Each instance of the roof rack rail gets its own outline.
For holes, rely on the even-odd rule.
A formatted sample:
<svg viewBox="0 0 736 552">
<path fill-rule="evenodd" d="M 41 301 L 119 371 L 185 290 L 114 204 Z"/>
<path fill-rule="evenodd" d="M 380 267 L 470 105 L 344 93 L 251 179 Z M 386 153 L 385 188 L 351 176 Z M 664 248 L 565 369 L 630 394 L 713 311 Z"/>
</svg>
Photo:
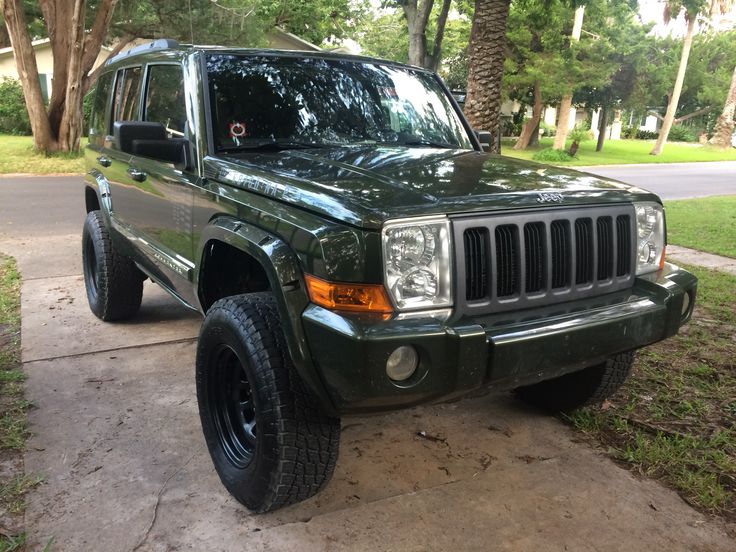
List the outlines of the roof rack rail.
<svg viewBox="0 0 736 552">
<path fill-rule="evenodd" d="M 139 45 L 118 54 L 106 60 L 105 65 L 108 65 L 131 56 L 138 54 L 157 51 L 166 49 L 177 48 L 180 46 L 179 42 L 173 39 L 158 39 Z"/>
</svg>

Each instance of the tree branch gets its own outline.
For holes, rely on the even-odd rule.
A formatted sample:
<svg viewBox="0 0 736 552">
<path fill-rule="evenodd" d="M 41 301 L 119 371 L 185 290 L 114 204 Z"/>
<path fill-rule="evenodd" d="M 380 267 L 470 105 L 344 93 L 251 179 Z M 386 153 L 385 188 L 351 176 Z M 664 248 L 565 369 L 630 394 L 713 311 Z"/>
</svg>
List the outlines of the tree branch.
<svg viewBox="0 0 736 552">
<path fill-rule="evenodd" d="M 443 0 L 443 4 L 437 22 L 437 28 L 433 44 L 433 50 L 431 54 L 430 64 L 425 64 L 425 66 L 429 66 L 432 70 L 437 70 L 441 54 L 442 41 L 443 41 L 446 24 L 451 3 L 451 0 Z"/>
<path fill-rule="evenodd" d="M 712 111 L 715 107 L 710 106 L 680 117 L 675 119 L 673 123 L 681 123 L 687 120 L 705 113 Z"/>
<path fill-rule="evenodd" d="M 98 56 L 112 19 L 113 13 L 118 0 L 103 0 L 99 5 L 93 25 L 89 33 L 85 36 L 83 49 L 82 70 L 82 74 L 87 75 L 92 68 Z"/>
</svg>

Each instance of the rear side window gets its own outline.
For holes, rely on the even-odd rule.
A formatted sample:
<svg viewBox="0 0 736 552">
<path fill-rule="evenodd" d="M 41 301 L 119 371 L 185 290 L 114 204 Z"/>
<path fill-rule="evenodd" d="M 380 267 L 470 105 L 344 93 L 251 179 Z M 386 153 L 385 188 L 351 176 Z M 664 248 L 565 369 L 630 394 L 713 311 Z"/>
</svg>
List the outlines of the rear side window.
<svg viewBox="0 0 736 552">
<path fill-rule="evenodd" d="M 113 121 L 121 121 L 138 120 L 140 101 L 142 72 L 141 67 L 133 67 L 124 69 L 118 71 L 116 81 L 115 98 L 113 116 Z"/>
<path fill-rule="evenodd" d="M 144 114 L 145 121 L 162 123 L 170 136 L 184 136 L 186 120 L 186 113 L 182 67 L 178 65 L 149 65 L 148 70 L 146 100 Z"/>
<path fill-rule="evenodd" d="M 104 138 L 109 132 L 105 114 L 112 85 L 113 73 L 107 73 L 100 76 L 96 85 L 90 124 L 90 139 L 96 143 Z"/>
</svg>

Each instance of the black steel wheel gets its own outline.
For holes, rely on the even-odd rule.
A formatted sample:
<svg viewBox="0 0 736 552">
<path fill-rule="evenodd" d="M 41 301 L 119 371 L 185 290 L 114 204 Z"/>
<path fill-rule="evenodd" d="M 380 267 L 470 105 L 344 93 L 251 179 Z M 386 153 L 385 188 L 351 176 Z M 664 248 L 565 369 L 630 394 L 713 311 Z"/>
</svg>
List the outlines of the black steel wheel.
<svg viewBox="0 0 736 552">
<path fill-rule="evenodd" d="M 242 363 L 233 348 L 223 344 L 215 354 L 215 364 L 209 373 L 210 383 L 208 387 L 213 407 L 213 417 L 219 440 L 228 459 L 233 465 L 241 469 L 247 467 L 253 457 L 257 443 L 257 427 L 254 398 L 251 385 Z"/>
<path fill-rule="evenodd" d="M 252 293 L 225 298 L 215 303 L 208 312 L 200 332 L 197 352 L 196 377 L 198 403 L 203 432 L 214 466 L 224 486 L 236 499 L 253 511 L 266 512 L 309 498 L 321 490 L 332 476 L 338 454 L 340 421 L 326 415 L 295 369 L 289 354 L 273 296 L 269 293 Z"/>
<path fill-rule="evenodd" d="M 87 215 L 83 229 L 82 242 L 83 269 L 88 302 L 93 313 L 99 318 L 105 321 L 123 320 L 133 317 L 138 311 L 141 305 L 144 276 L 131 260 L 117 252 L 100 211 L 91 211 Z"/>
</svg>

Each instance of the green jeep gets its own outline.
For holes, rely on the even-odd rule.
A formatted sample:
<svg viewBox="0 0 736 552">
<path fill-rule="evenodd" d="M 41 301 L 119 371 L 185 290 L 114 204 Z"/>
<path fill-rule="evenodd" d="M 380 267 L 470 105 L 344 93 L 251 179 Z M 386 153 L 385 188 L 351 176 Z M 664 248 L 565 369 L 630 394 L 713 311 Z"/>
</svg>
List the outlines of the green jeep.
<svg viewBox="0 0 736 552">
<path fill-rule="evenodd" d="M 196 387 L 203 432 L 216 470 L 228 491 L 248 508 L 262 513 L 308 498 L 328 483 L 337 459 L 341 416 L 385 411 L 459 397 L 478 388 L 514 389 L 524 399 L 556 412 L 603 400 L 620 386 L 630 371 L 636 349 L 673 336 L 692 314 L 697 278 L 665 261 L 665 220 L 660 198 L 646 191 L 590 175 L 515 160 L 483 152 L 487 133 L 473 131 L 437 74 L 388 61 L 333 54 L 181 46 L 170 40 L 158 40 L 114 57 L 104 66 L 97 85 L 86 156 L 86 219 L 83 232 L 83 265 L 89 305 L 96 316 L 108 322 L 134 317 L 141 303 L 143 282 L 148 277 L 185 305 L 204 314 L 196 358 Z"/>
</svg>

